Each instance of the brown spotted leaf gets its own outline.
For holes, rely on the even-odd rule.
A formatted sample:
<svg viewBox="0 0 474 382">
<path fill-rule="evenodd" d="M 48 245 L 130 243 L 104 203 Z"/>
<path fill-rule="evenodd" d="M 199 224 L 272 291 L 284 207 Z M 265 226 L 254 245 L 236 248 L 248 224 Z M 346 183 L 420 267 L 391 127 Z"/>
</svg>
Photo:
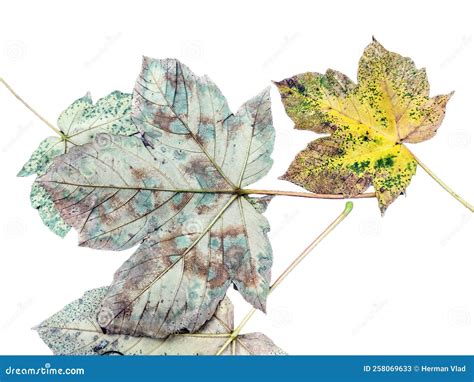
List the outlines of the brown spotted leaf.
<svg viewBox="0 0 474 382">
<path fill-rule="evenodd" d="M 86 292 L 83 297 L 69 304 L 60 311 L 40 324 L 36 329 L 41 338 L 54 353 L 58 355 L 215 355 L 229 338 L 234 328 L 234 315 L 233 306 L 229 298 L 225 297 L 218 306 L 213 316 L 195 333 L 181 333 L 173 334 L 163 339 L 157 339 L 115 334 L 104 334 L 97 321 L 100 308 L 101 302 L 107 292 L 107 287 L 90 290 Z M 222 354 L 227 355 L 263 355 L 286 354 L 262 333 L 251 333 L 237 336 Z"/>
<path fill-rule="evenodd" d="M 96 142 L 72 148 L 68 153 L 56 158 L 52 167 L 39 181 L 51 196 L 63 219 L 79 232 L 80 245 L 98 249 L 121 250 L 140 245 L 132 257 L 119 268 L 103 303 L 100 323 L 105 331 L 136 336 L 163 337 L 180 330 L 196 331 L 210 318 L 230 285 L 234 284 L 246 300 L 257 308 L 264 310 L 269 287 L 272 252 L 267 236 L 269 224 L 260 211 L 267 201 L 250 199 L 239 193 L 241 188 L 263 177 L 272 165 L 271 154 L 274 138 L 268 89 L 245 103 L 235 115 L 230 112 L 225 99 L 216 86 L 206 77 L 198 77 L 176 60 L 156 60 L 145 58 L 133 95 L 133 121 L 141 133 L 141 137 L 110 136 L 100 144 Z"/>
<path fill-rule="evenodd" d="M 281 95 L 286 111 L 295 123 L 295 128 L 329 134 L 310 143 L 307 148 L 298 154 L 283 178 L 316 193 L 339 194 L 349 197 L 364 192 L 370 185 L 374 186 L 382 213 L 405 190 L 416 170 L 416 160 L 404 144 L 422 142 L 434 136 L 444 117 L 446 104 L 453 93 L 430 98 L 428 81 L 424 69 L 417 69 L 412 60 L 386 50 L 381 44 L 374 40 L 365 50 L 359 64 L 357 85 L 344 75 L 334 70 L 328 70 L 326 74 L 304 73 L 276 83 Z"/>
</svg>

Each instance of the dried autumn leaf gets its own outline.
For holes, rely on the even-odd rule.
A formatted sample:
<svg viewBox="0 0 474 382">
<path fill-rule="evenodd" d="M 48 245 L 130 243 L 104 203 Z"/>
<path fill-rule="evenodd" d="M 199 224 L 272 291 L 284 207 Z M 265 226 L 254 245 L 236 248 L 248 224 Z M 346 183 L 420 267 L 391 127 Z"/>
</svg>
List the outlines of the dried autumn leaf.
<svg viewBox="0 0 474 382">
<path fill-rule="evenodd" d="M 270 170 L 274 136 L 270 108 L 269 88 L 247 102 L 233 115 L 218 88 L 206 77 L 198 77 L 176 60 L 156 60 L 145 58 L 133 95 L 133 120 L 142 134 L 141 138 L 135 137 L 111 136 L 107 145 L 89 144 L 74 147 L 68 153 L 57 158 L 39 182 L 49 192 L 64 220 L 78 230 L 80 245 L 98 249 L 121 250 L 141 244 L 130 259 L 116 272 L 113 283 L 103 302 L 100 324 L 107 332 L 152 337 L 163 337 L 182 329 L 194 332 L 210 318 L 230 285 L 234 284 L 246 300 L 257 308 L 264 310 L 269 287 L 272 253 L 267 234 L 270 225 L 241 192 L 241 188 L 263 177 Z M 264 207 L 266 200 L 258 202 Z"/>
<path fill-rule="evenodd" d="M 446 104 L 453 93 L 429 98 L 429 84 L 424 69 L 418 70 L 412 60 L 386 50 L 381 44 L 374 40 L 365 50 L 359 64 L 357 85 L 343 74 L 329 69 L 326 74 L 304 73 L 276 83 L 288 114 L 297 128 L 331 135 L 312 141 L 306 149 L 298 154 L 283 178 L 316 193 L 342 194 L 348 197 L 357 195 L 365 191 L 370 185 L 374 186 L 382 213 L 408 186 L 417 166 L 416 160 L 404 143 L 422 142 L 434 136 L 444 117 Z"/>
<path fill-rule="evenodd" d="M 231 300 L 226 297 L 221 301 L 211 319 L 207 322 L 195 333 L 179 333 L 171 335 L 164 339 L 157 339 L 114 334 L 104 334 L 97 321 L 97 315 L 100 309 L 100 305 L 107 292 L 107 287 L 87 291 L 83 297 L 69 304 L 60 311 L 35 328 L 41 338 L 55 354 L 64 355 L 102 355 L 111 354 L 134 355 L 215 355 L 232 333 L 234 326 L 234 309 Z M 259 355 L 286 354 L 262 333 L 251 333 L 237 336 L 232 345 L 226 348 L 224 355 Z"/>
<path fill-rule="evenodd" d="M 64 111 L 60 114 L 57 124 L 62 136 L 51 136 L 42 141 L 31 157 L 18 174 L 18 176 L 28 176 L 34 174 L 43 175 L 55 157 L 68 152 L 71 147 L 93 142 L 98 133 L 104 133 L 126 135 L 131 135 L 138 132 L 131 119 L 131 94 L 115 91 L 100 99 L 94 105 L 89 93 L 75 101 Z M 32 187 L 30 198 L 32 206 L 37 209 L 43 222 L 55 233 L 62 237 L 66 235 L 70 227 L 61 217 L 50 197 L 40 185 L 36 183 Z M 97 142 L 100 144 L 105 142 Z"/>
</svg>

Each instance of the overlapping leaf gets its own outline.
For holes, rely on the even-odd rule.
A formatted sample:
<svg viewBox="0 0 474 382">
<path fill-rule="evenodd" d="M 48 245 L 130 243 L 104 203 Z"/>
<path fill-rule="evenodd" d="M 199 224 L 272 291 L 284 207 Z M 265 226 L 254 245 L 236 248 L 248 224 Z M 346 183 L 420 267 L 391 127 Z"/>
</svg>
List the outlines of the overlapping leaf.
<svg viewBox="0 0 474 382">
<path fill-rule="evenodd" d="M 63 136 L 49 137 L 43 140 L 19 173 L 18 176 L 28 176 L 34 174 L 43 175 L 55 157 L 68 152 L 71 147 L 93 142 L 98 133 L 103 133 L 125 135 L 131 135 L 138 132 L 131 119 L 131 95 L 116 91 L 93 103 L 89 93 L 78 99 L 59 115 L 57 125 Z M 64 222 L 51 199 L 40 184 L 34 183 L 30 197 L 32 206 L 37 209 L 44 223 L 54 232 L 62 237 L 66 235 L 70 228 L 68 224 Z M 97 144 L 107 144 L 108 135 L 104 135 Z"/>
<path fill-rule="evenodd" d="M 97 321 L 97 316 L 101 302 L 107 292 L 107 288 L 98 288 L 86 292 L 83 297 L 71 303 L 35 328 L 42 339 L 55 354 L 62 355 L 107 355 L 111 354 L 132 355 L 215 355 L 229 338 L 234 327 L 234 314 L 232 302 L 226 297 L 221 301 L 211 319 L 196 333 L 179 333 L 171 335 L 163 339 L 156 339 L 113 334 L 104 334 Z M 251 333 L 237 336 L 231 345 L 226 348 L 223 355 L 259 355 L 286 354 L 267 337 L 260 333 Z"/>
<path fill-rule="evenodd" d="M 269 88 L 247 102 L 233 115 L 218 88 L 206 77 L 198 77 L 176 60 L 156 60 L 145 58 L 140 76 L 134 89 L 132 118 L 142 137 L 109 136 L 106 144 L 100 145 L 96 142 L 74 147 L 66 154 L 56 158 L 46 174 L 39 179 L 40 184 L 47 190 L 64 220 L 78 230 L 81 245 L 98 249 L 121 250 L 141 244 L 130 259 L 116 272 L 113 283 L 103 301 L 100 325 L 108 332 L 135 336 L 164 337 L 181 329 L 195 331 L 211 317 L 230 284 L 234 284 L 246 300 L 259 309 L 264 309 L 269 286 L 272 255 L 267 233 L 269 229 L 268 222 L 240 192 L 241 188 L 263 177 L 272 165 L 271 154 L 274 138 L 270 107 Z"/>
<path fill-rule="evenodd" d="M 342 194 L 346 196 L 354 196 L 365 191 L 370 185 L 374 186 L 382 213 L 405 190 L 416 170 L 416 160 L 404 144 L 422 142 L 434 136 L 444 117 L 446 105 L 451 94 L 429 98 L 429 84 L 424 69 L 418 70 L 412 60 L 388 51 L 375 40 L 366 49 L 360 61 L 357 85 L 343 74 L 329 69 L 326 74 L 312 73 L 301 74 L 277 83 L 287 112 L 297 128 L 331 135 L 313 141 L 296 157 L 283 178 L 316 193 Z"/>
</svg>

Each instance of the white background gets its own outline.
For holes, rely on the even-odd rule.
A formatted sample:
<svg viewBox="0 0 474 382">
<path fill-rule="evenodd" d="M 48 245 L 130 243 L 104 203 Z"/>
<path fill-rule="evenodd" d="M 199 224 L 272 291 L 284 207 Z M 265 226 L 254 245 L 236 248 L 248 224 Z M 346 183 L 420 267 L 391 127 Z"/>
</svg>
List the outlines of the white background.
<svg viewBox="0 0 474 382">
<path fill-rule="evenodd" d="M 325 71 L 328 67 L 340 70 L 355 79 L 359 56 L 373 35 L 390 50 L 412 57 L 419 67 L 427 67 L 433 95 L 456 90 L 448 106 L 445 121 L 434 139 L 411 147 L 418 157 L 458 192 L 473 203 L 473 146 L 474 30 L 469 2 L 424 2 L 258 1 L 212 2 L 90 1 L 62 2 L 17 0 L 2 3 L 0 30 L 0 73 L 26 100 L 52 122 L 73 101 L 90 90 L 95 100 L 115 89 L 131 92 L 141 65 L 141 56 L 178 58 L 199 75 L 208 74 L 222 90 L 233 110 L 270 83 L 304 71 Z M 267 316 L 257 313 L 245 330 L 264 332 L 290 354 L 472 354 L 474 341 L 474 252 L 472 248 L 473 216 L 419 168 L 405 197 L 400 197 L 381 219 L 375 200 L 356 200 L 353 214 L 304 261 L 269 299 Z M 89 289 L 110 283 L 113 273 L 132 252 L 101 252 L 77 247 L 75 231 L 62 241 L 46 228 L 28 202 L 32 178 L 15 178 L 18 171 L 41 140 L 52 133 L 4 88 L 0 86 L 0 164 L 1 168 L 0 259 L 0 354 L 51 354 L 31 328 Z M 271 238 L 274 250 L 273 275 L 277 275 L 343 208 L 344 202 L 279 197 L 273 200 L 266 215 L 272 226 Z M 272 89 L 273 111 L 277 138 L 274 154 L 275 164 L 270 174 L 252 188 L 299 189 L 278 179 L 294 157 L 316 135 L 292 130 L 293 124 L 285 114 L 276 91 Z M 250 308 L 239 295 L 231 291 L 238 320 Z"/>
</svg>

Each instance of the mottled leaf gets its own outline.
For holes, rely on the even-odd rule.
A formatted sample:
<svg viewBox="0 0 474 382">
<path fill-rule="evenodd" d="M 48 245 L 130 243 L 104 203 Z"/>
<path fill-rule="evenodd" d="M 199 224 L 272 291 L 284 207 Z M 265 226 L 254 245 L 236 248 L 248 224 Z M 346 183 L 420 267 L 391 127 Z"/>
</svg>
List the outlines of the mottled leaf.
<svg viewBox="0 0 474 382">
<path fill-rule="evenodd" d="M 213 313 L 232 282 L 247 301 L 257 308 L 264 310 L 269 287 L 272 252 L 267 236 L 269 226 L 267 221 L 240 192 L 240 188 L 263 177 L 272 165 L 271 154 L 274 138 L 268 89 L 245 103 L 235 115 L 230 112 L 225 99 L 216 86 L 206 77 L 198 77 L 176 60 L 153 60 L 146 57 L 133 94 L 133 119 L 142 137 L 112 136 L 105 146 L 96 142 L 72 148 L 69 153 L 56 158 L 53 165 L 39 181 L 48 191 L 65 221 L 78 230 L 80 245 L 98 249 L 121 250 L 141 244 L 130 259 L 116 272 L 113 283 L 104 300 L 102 309 L 113 313 L 100 322 L 106 332 L 162 338 L 181 329 L 196 331 Z"/>
<path fill-rule="evenodd" d="M 54 157 L 56 157 L 67 152 L 67 142 L 62 138 L 58 136 L 51 136 L 44 139 L 33 153 L 31 157 L 24 165 L 18 174 L 21 177 L 28 176 L 34 174 L 42 175 Z"/>
<path fill-rule="evenodd" d="M 70 230 L 71 226 L 66 223 L 61 217 L 59 212 L 56 208 L 50 196 L 45 189 L 36 183 L 34 183 L 31 189 L 30 198 L 32 207 L 38 210 L 40 217 L 45 225 L 49 228 L 60 237 L 64 237 Z"/>
<path fill-rule="evenodd" d="M 107 292 L 107 287 L 91 290 L 86 292 L 83 297 L 71 303 L 35 328 L 42 339 L 54 353 L 60 355 L 215 355 L 229 338 L 234 327 L 234 317 L 233 306 L 230 300 L 226 297 L 221 301 L 211 319 L 207 322 L 195 333 L 181 333 L 173 334 L 163 339 L 157 339 L 114 334 L 104 334 L 97 320 L 100 313 L 100 304 Z M 237 336 L 233 343 L 229 345 L 223 353 L 225 355 L 259 355 L 286 354 L 275 345 L 269 338 L 260 333 L 251 333 Z"/>
<path fill-rule="evenodd" d="M 353 83 L 348 77 L 334 70 L 328 70 L 326 74 L 312 73 L 301 74 L 277 83 L 286 110 L 297 128 L 331 135 L 312 141 L 305 150 L 298 154 L 283 178 L 316 193 L 342 194 L 348 197 L 363 193 L 370 185 L 374 186 L 382 213 L 405 190 L 416 170 L 416 160 L 404 144 L 422 142 L 434 136 L 444 117 L 446 104 L 453 93 L 429 98 L 429 84 L 424 69 L 417 69 L 412 60 L 388 51 L 375 40 L 366 49 L 359 63 L 358 84 Z"/>
<path fill-rule="evenodd" d="M 260 197 L 256 197 L 246 196 L 245 199 L 260 213 L 264 213 L 267 209 L 269 204 L 274 197 L 274 195 L 269 195 L 267 196 Z"/>
<path fill-rule="evenodd" d="M 17 176 L 26 176 L 34 174 L 43 175 L 54 158 L 66 152 L 74 146 L 92 142 L 97 134 L 104 133 L 123 135 L 131 135 L 137 133 L 137 130 L 131 119 L 131 102 L 132 96 L 118 91 L 115 91 L 110 94 L 100 99 L 94 105 L 89 93 L 75 101 L 64 111 L 60 115 L 56 124 L 64 137 L 49 137 L 42 141 L 29 160 L 23 167 Z"/>
<path fill-rule="evenodd" d="M 99 133 L 130 135 L 138 132 L 131 119 L 131 95 L 116 91 L 100 99 L 94 105 L 89 94 L 77 100 L 59 115 L 58 126 L 63 136 L 49 137 L 42 141 L 31 157 L 18 174 L 18 176 L 26 176 L 34 174 L 40 175 L 44 174 L 54 158 L 69 151 L 71 147 L 92 142 Z M 70 227 L 61 217 L 59 213 L 55 208 L 50 198 L 40 185 L 35 183 L 32 188 L 30 200 L 33 207 L 39 210 L 40 216 L 45 224 L 55 233 L 62 237 L 66 235 Z M 103 134 L 98 144 L 107 144 L 108 136 Z"/>
</svg>

